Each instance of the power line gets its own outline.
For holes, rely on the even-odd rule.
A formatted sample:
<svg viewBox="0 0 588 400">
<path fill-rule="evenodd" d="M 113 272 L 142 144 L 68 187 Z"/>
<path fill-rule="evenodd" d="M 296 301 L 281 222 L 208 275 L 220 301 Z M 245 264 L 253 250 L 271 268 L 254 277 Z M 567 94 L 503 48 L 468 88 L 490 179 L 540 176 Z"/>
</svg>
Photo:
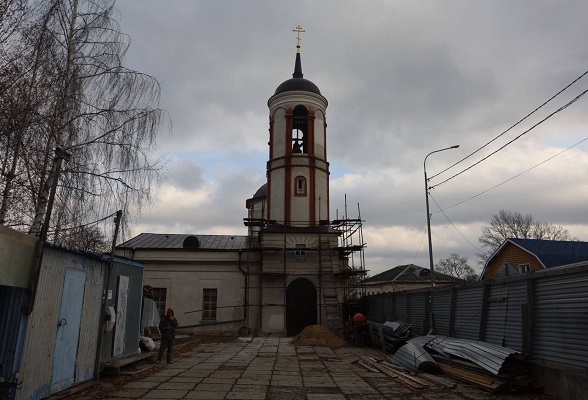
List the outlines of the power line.
<svg viewBox="0 0 588 400">
<path fill-rule="evenodd" d="M 426 233 L 427 233 L 427 231 L 426 226 L 424 230 L 423 229 L 423 234 L 421 238 L 420 242 L 414 257 L 413 260 L 412 264 L 414 265 L 415 262 L 418 255 L 420 251 L 421 246 Z"/>
<path fill-rule="evenodd" d="M 443 214 L 447 220 L 460 235 L 473 247 L 480 252 L 482 252 L 483 251 L 469 241 L 454 224 L 444 212 L 431 194 L 428 195 L 433 199 L 433 200 L 439 209 L 440 210 L 439 212 L 443 213 Z"/>
<path fill-rule="evenodd" d="M 76 229 L 83 228 L 87 227 L 91 225 L 97 224 L 103 221 L 116 215 L 118 213 L 116 212 L 100 219 L 80 225 L 66 228 L 61 228 L 60 230 L 61 232 Z"/>
<path fill-rule="evenodd" d="M 459 202 L 435 212 L 432 214 L 436 214 L 452 208 L 478 197 L 498 187 L 503 185 L 512 180 L 536 168 L 569 150 L 588 140 L 588 136 L 580 141 L 565 149 L 556 154 L 525 170 L 485 190 L 477 194 Z"/>
<path fill-rule="evenodd" d="M 460 160 L 455 163 L 432 176 L 428 179 L 432 179 L 450 169 L 469 158 L 492 143 L 499 138 L 514 128 L 558 96 L 583 77 L 588 74 L 588 71 L 586 71 L 550 98 L 520 120 L 497 136 L 476 150 Z"/>
<path fill-rule="evenodd" d="M 573 99 L 538 122 L 525 131 L 491 153 L 470 166 L 457 173 L 441 182 L 433 186 L 429 187 L 431 189 L 441 185 L 469 170 L 487 159 L 500 151 L 517 140 L 521 137 L 535 128 L 550 118 L 554 115 L 564 110 L 577 101 L 586 94 L 588 90 L 585 90 Z"/>
</svg>

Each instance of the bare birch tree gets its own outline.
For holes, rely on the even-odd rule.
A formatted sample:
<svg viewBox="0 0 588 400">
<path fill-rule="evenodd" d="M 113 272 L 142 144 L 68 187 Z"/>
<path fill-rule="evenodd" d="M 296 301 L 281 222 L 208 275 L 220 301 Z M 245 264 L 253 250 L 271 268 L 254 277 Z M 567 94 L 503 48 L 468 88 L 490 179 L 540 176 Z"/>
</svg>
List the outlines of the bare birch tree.
<svg viewBox="0 0 588 400">
<path fill-rule="evenodd" d="M 160 92 L 158 83 L 153 77 L 125 68 L 123 61 L 130 39 L 122 33 L 114 15 L 114 0 L 41 0 L 27 12 L 27 21 L 20 34 L 27 51 L 23 58 L 28 60 L 17 86 L 27 94 L 17 103 L 26 105 L 21 122 L 13 127 L 9 133 L 10 143 L 1 142 L 3 173 L 1 185 L 2 203 L 0 222 L 16 225 L 28 224 L 30 234 L 38 234 L 44 219 L 51 181 L 57 177 L 51 173 L 55 147 L 59 147 L 70 154 L 70 161 L 64 164 L 55 205 L 55 223 L 52 227 L 54 240 L 60 241 L 60 233 L 121 209 L 127 219 L 131 210 L 138 213 L 149 200 L 152 186 L 156 181 L 161 167 L 161 159 L 152 159 L 156 136 L 162 126 L 167 126 L 167 115 L 158 106 Z M 19 184 L 14 184 L 17 176 Z"/>
</svg>

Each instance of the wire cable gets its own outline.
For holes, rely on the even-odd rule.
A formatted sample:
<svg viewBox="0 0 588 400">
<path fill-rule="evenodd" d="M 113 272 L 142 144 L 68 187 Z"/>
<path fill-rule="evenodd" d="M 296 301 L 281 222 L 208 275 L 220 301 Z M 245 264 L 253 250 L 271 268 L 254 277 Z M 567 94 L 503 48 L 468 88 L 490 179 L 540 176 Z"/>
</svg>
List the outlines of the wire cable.
<svg viewBox="0 0 588 400">
<path fill-rule="evenodd" d="M 569 102 L 564 105 L 541 120 L 519 135 L 514 138 L 491 153 L 470 166 L 457 173 L 441 182 L 428 188 L 431 189 L 444 184 L 465 172 L 489 158 L 500 151 L 520 138 L 524 135 L 532 130 L 556 114 L 564 110 L 577 101 L 586 94 L 588 90 L 585 90 Z"/>
<path fill-rule="evenodd" d="M 586 75 L 588 74 L 588 71 L 586 71 L 554 95 L 531 112 L 510 127 L 494 138 L 476 150 L 460 160 L 455 163 L 432 176 L 428 179 L 432 179 L 441 174 L 452 168 L 475 154 L 486 147 L 505 134 L 514 128 L 529 117 L 546 105 Z"/>
<path fill-rule="evenodd" d="M 61 232 L 76 229 L 83 228 L 92 225 L 97 224 L 103 221 L 116 215 L 118 213 L 116 212 L 114 213 L 109 215 L 98 220 L 93 221 L 88 223 L 76 226 L 65 228 L 61 228 L 60 230 Z"/>
<path fill-rule="evenodd" d="M 436 214 L 452 208 L 478 197 L 498 187 L 503 185 L 528 172 L 546 163 L 556 157 L 562 154 L 584 142 L 588 140 L 588 136 L 580 141 L 567 148 L 552 156 L 529 168 L 489 188 L 477 194 L 459 202 L 447 207 L 433 213 L 431 214 Z"/>
<path fill-rule="evenodd" d="M 462 237 L 464 239 L 473 247 L 480 252 L 482 252 L 482 250 L 480 249 L 468 240 L 455 225 L 441 208 L 435 199 L 430 193 L 429 195 L 434 202 L 436 204 L 440 211 L 439 212 L 443 213 L 443 214 L 447 220 L 453 227 Z"/>
<path fill-rule="evenodd" d="M 414 265 L 415 262 L 417 257 L 420 252 L 420 249 L 425 235 L 427 231 L 427 230 L 426 226 L 425 228 L 418 247 L 414 257 L 413 260 L 412 264 Z"/>
</svg>

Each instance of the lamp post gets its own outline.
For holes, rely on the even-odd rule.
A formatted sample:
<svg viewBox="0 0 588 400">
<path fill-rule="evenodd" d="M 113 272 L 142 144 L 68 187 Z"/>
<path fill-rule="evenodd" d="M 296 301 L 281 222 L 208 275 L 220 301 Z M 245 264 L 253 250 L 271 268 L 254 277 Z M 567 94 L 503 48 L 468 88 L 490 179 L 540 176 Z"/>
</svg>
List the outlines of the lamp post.
<svg viewBox="0 0 588 400">
<path fill-rule="evenodd" d="M 429 199 L 428 201 L 429 193 L 428 180 L 426 170 L 426 161 L 428 157 L 432 154 L 447 150 L 454 149 L 459 147 L 459 145 L 455 145 L 453 146 L 433 151 L 427 154 L 424 160 L 423 164 L 425 183 L 426 204 L 427 220 L 428 237 L 429 255 L 430 266 L 431 282 L 431 287 L 434 288 L 435 286 L 435 279 L 433 259 L 431 234 L 430 219 L 431 215 L 429 209 Z"/>
</svg>

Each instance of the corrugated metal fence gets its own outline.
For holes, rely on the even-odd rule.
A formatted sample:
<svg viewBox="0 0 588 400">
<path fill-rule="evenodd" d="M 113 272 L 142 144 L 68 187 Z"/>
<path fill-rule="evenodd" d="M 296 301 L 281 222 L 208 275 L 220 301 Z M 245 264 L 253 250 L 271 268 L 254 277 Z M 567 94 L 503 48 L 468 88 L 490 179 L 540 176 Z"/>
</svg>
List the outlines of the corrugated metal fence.
<svg viewBox="0 0 588 400">
<path fill-rule="evenodd" d="M 433 326 L 436 334 L 468 339 L 485 341 L 529 354 L 534 359 L 588 369 L 588 349 L 586 338 L 588 330 L 588 262 L 573 265 L 513 276 L 491 281 L 471 282 L 459 287 L 438 287 L 433 290 L 428 289 L 373 295 L 364 298 L 364 307 L 369 319 L 377 322 L 394 321 L 410 322 L 416 334 L 426 335 Z"/>
</svg>

